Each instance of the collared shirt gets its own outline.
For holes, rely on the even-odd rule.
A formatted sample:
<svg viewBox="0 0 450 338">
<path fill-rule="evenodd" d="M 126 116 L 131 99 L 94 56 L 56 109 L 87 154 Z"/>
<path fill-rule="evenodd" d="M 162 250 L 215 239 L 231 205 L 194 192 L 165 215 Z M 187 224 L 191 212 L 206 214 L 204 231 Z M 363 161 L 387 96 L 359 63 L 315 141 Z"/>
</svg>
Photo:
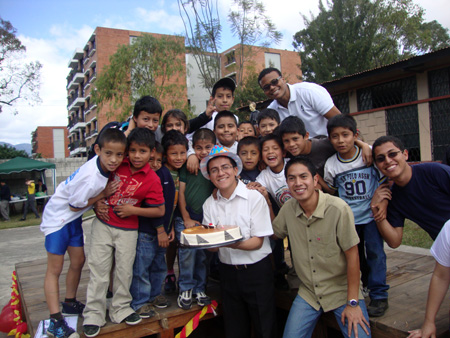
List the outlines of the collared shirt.
<svg viewBox="0 0 450 338">
<path fill-rule="evenodd" d="M 203 206 L 204 217 L 203 224 L 226 225 L 236 225 L 240 227 L 244 240 L 254 237 L 264 237 L 263 246 L 259 249 L 251 251 L 227 248 L 219 248 L 219 258 L 222 263 L 235 265 L 242 264 L 252 264 L 258 262 L 271 253 L 271 250 L 268 236 L 273 234 L 268 206 L 264 198 L 258 191 L 247 189 L 244 183 L 238 180 L 238 185 L 229 199 L 223 197 L 218 190 L 216 200 L 211 196 L 206 200 Z"/>
<path fill-rule="evenodd" d="M 341 199 L 319 191 L 318 205 L 312 215 L 308 218 L 296 199 L 293 198 L 286 202 L 273 222 L 274 233 L 279 238 L 284 238 L 289 235 L 295 270 L 301 281 L 298 294 L 314 308 L 318 310 L 322 307 L 325 312 L 335 309 L 347 303 L 347 264 L 345 252 L 360 242 L 355 229 L 353 214 L 349 206 Z M 359 298 L 362 299 L 362 295 L 359 291 Z"/>
<path fill-rule="evenodd" d="M 268 107 L 269 108 L 277 110 L 282 121 L 289 116 L 296 116 L 302 119 L 310 138 L 312 138 L 318 135 L 328 135 L 326 125 L 327 127 L 327 119 L 323 116 L 333 108 L 334 104 L 332 99 L 327 90 L 323 87 L 314 83 L 304 82 L 288 85 L 290 92 L 290 97 L 287 109 L 274 100 Z"/>
</svg>

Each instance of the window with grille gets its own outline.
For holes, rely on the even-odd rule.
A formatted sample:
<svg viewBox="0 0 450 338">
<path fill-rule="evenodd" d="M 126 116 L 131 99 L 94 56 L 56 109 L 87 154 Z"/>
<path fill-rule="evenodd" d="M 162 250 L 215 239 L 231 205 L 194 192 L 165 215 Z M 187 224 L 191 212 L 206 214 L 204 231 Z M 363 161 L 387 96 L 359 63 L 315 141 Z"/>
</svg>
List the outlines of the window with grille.
<svg viewBox="0 0 450 338">
<path fill-rule="evenodd" d="M 389 82 L 357 90 L 358 111 L 361 111 L 390 106 L 417 100 L 417 90 L 416 77 L 412 76 L 407 78 Z"/>
<path fill-rule="evenodd" d="M 335 105 L 340 111 L 343 114 L 348 114 L 349 112 L 349 100 L 348 93 L 346 92 L 341 94 L 332 96 L 332 99 Z"/>
<path fill-rule="evenodd" d="M 441 161 L 444 159 L 447 147 L 450 147 L 450 133 L 449 129 L 450 123 L 450 99 L 441 100 L 435 101 L 429 103 L 430 111 L 431 134 L 432 150 L 432 159 L 435 161 Z"/>
<path fill-rule="evenodd" d="M 429 97 L 431 98 L 450 94 L 450 67 L 431 71 L 428 72 L 429 92 Z"/>
<path fill-rule="evenodd" d="M 409 157 L 408 161 L 421 161 L 419 132 L 418 113 L 418 109 L 417 105 L 410 105 L 410 106 L 388 109 L 386 112 L 387 134 L 398 137 L 403 143 L 409 153 Z"/>
</svg>

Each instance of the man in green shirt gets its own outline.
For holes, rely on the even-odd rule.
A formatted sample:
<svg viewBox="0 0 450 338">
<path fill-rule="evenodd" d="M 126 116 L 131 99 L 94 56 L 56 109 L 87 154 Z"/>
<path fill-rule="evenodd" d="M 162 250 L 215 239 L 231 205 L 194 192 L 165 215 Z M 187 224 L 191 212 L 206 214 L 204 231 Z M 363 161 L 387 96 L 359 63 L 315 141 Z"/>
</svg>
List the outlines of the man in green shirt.
<svg viewBox="0 0 450 338">
<path fill-rule="evenodd" d="M 364 301 L 360 289 L 360 276 L 359 259 L 357 246 L 359 239 L 355 229 L 353 213 L 348 205 L 342 200 L 316 189 L 318 182 L 318 176 L 315 168 L 309 159 L 301 156 L 290 159 L 285 169 L 285 175 L 290 192 L 293 198 L 286 202 L 273 222 L 274 235 L 279 238 L 284 238 L 289 235 L 295 269 L 301 281 L 298 293 L 292 305 L 286 324 L 283 337 L 310 337 L 320 316 L 324 312 L 333 311 L 345 337 L 353 337 L 352 330 L 357 337 L 370 337 L 369 319 Z"/>
</svg>

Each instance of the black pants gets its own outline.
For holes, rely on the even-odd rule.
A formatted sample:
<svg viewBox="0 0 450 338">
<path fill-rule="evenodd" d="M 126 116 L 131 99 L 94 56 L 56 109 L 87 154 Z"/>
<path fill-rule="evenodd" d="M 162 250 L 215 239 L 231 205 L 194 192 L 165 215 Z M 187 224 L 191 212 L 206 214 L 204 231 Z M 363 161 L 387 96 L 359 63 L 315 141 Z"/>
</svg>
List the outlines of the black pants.
<svg viewBox="0 0 450 338">
<path fill-rule="evenodd" d="M 268 338 L 276 337 L 276 318 L 272 264 L 268 256 L 258 262 L 244 266 L 237 266 L 220 263 L 220 281 L 226 337 L 231 338 L 247 338 L 251 337 L 251 333 L 252 323 L 254 329 L 255 337 Z"/>
</svg>

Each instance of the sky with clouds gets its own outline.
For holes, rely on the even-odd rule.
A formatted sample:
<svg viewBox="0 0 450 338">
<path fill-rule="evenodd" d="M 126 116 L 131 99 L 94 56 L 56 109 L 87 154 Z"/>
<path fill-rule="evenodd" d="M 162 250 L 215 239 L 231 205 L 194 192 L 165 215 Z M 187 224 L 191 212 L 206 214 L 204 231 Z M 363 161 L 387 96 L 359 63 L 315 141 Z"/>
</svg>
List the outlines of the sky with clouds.
<svg viewBox="0 0 450 338">
<path fill-rule="evenodd" d="M 6 108 L 0 115 L 0 141 L 14 144 L 31 143 L 31 133 L 39 126 L 67 126 L 67 106 L 66 77 L 69 71 L 68 64 L 76 48 L 83 48 L 94 30 L 97 26 L 167 34 L 184 34 L 184 26 L 179 14 L 177 0 L 129 0 L 125 1 L 85 0 L 72 1 L 40 0 L 36 1 L 24 0 L 0 0 L 0 15 L 2 19 L 10 21 L 17 30 L 17 35 L 27 49 L 26 60 L 31 61 L 39 60 L 42 64 L 40 96 L 43 102 L 32 107 L 23 102 L 15 107 L 18 111 L 17 115 Z M 298 31 L 305 27 L 301 15 L 318 14 L 318 0 L 305 1 L 293 0 L 261 0 L 265 3 L 266 11 L 276 26 L 283 34 L 283 41 L 274 48 L 293 50 L 291 37 Z M 447 12 L 448 0 L 416 0 L 415 2 L 426 10 L 426 21 L 437 20 L 446 28 L 450 28 L 450 17 Z M 232 36 L 227 25 L 227 16 L 232 0 L 219 0 L 219 13 L 223 27 L 222 40 L 222 51 L 238 43 L 237 39 Z"/>
</svg>

